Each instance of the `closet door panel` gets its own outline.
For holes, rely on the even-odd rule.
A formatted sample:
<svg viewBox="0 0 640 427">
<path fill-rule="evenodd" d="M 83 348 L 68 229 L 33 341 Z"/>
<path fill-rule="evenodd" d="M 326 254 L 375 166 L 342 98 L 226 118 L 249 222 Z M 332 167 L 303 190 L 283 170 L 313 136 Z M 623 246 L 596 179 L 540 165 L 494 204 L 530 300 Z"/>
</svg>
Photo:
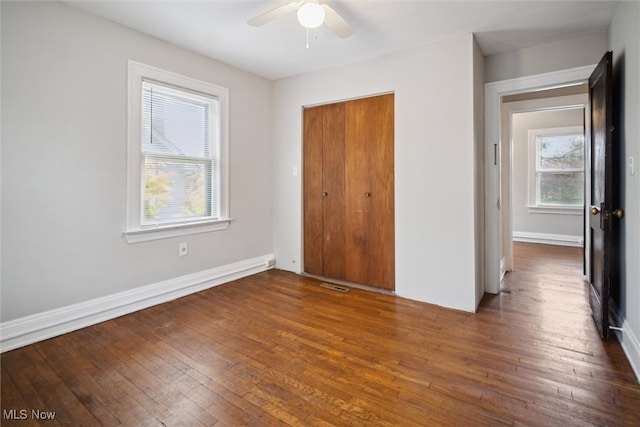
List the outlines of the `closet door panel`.
<svg viewBox="0 0 640 427">
<path fill-rule="evenodd" d="M 369 158 L 367 150 L 367 138 L 368 112 L 366 99 L 345 102 L 345 172 L 346 194 L 346 253 L 347 257 L 346 280 L 357 283 L 370 284 L 368 270 L 368 261 L 369 243 L 368 239 L 369 201 L 365 194 L 369 191 L 368 173 L 369 165 Z"/>
<path fill-rule="evenodd" d="M 304 266 L 304 271 L 318 276 L 323 274 L 323 167 L 323 107 L 304 108 L 303 115 L 303 177 L 304 183 L 303 212 Z"/>
<path fill-rule="evenodd" d="M 345 152 L 345 103 L 339 103 L 324 106 L 323 125 L 323 254 L 323 276 L 338 279 L 345 279 L 346 258 L 345 249 L 345 164 L 344 160 Z"/>
<path fill-rule="evenodd" d="M 369 160 L 369 179 L 370 193 L 369 202 L 368 245 L 369 279 L 371 284 L 391 290 L 395 289 L 395 252 L 394 187 L 394 94 L 368 98 L 368 110 L 369 118 L 366 130 L 367 149 Z"/>
</svg>

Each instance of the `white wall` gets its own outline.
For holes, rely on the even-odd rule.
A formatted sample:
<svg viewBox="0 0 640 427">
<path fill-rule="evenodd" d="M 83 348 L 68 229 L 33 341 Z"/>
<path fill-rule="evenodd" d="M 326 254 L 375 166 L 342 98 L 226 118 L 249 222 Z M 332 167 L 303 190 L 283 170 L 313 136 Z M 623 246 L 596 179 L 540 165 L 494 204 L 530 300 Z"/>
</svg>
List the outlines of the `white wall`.
<svg viewBox="0 0 640 427">
<path fill-rule="evenodd" d="M 621 221 L 621 231 L 620 254 L 622 270 L 620 280 L 622 289 L 618 304 L 618 310 L 622 318 L 624 331 L 619 336 L 623 346 L 633 365 L 637 376 L 640 378 L 640 194 L 640 122 L 640 47 L 640 2 L 621 2 L 616 9 L 610 29 L 610 48 L 613 52 L 614 96 L 614 132 L 616 140 L 621 148 L 621 166 L 620 171 L 622 206 L 626 215 Z M 625 167 L 628 157 L 633 157 L 636 165 L 635 175 L 631 176 L 629 168 Z"/>
<path fill-rule="evenodd" d="M 274 87 L 274 246 L 278 268 L 302 272 L 302 172 L 294 176 L 292 170 L 301 166 L 302 130 L 301 112 L 303 106 L 395 91 L 395 210 L 396 232 L 396 292 L 401 296 L 470 311 L 475 310 L 476 294 L 475 189 L 473 59 L 473 36 L 467 35 L 371 61 L 276 81 Z"/>
<path fill-rule="evenodd" d="M 604 52 L 608 50 L 607 44 L 608 36 L 606 31 L 602 31 L 580 37 L 562 40 L 488 56 L 485 59 L 485 82 L 492 82 L 545 73 L 558 70 L 569 69 L 598 63 Z"/>
<path fill-rule="evenodd" d="M 529 207 L 529 169 L 530 155 L 528 131 L 534 129 L 553 128 L 575 126 L 583 128 L 584 109 L 560 110 L 537 111 L 512 114 L 512 130 L 511 134 L 512 148 L 512 224 L 514 235 L 521 233 L 528 233 L 573 236 L 581 240 L 583 233 L 583 213 L 581 209 L 572 214 L 557 214 L 530 212 Z"/>
<path fill-rule="evenodd" d="M 2 268 L 2 322 L 7 321 L 251 258 L 272 253 L 272 85 L 269 81 L 63 5 L 52 2 L 2 2 Z M 236 219 L 226 231 L 128 245 L 123 238 L 126 207 L 127 59 L 134 60 L 230 88 L 230 214 Z M 189 256 L 178 258 L 178 241 L 189 242 Z"/>
</svg>

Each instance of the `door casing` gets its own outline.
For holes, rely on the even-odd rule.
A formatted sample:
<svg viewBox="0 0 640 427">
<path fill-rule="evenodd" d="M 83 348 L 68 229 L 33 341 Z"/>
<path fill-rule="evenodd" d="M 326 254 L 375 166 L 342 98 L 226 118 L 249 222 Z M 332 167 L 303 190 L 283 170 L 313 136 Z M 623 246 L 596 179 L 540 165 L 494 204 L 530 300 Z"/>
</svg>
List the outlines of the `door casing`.
<svg viewBox="0 0 640 427">
<path fill-rule="evenodd" d="M 484 289 L 487 293 L 496 294 L 500 291 L 501 270 L 500 263 L 501 259 L 500 248 L 504 225 L 500 221 L 500 211 L 501 197 L 500 193 L 501 177 L 501 165 L 499 153 L 505 148 L 505 144 L 510 144 L 509 136 L 502 133 L 503 125 L 501 115 L 501 97 L 507 95 L 583 83 L 588 80 L 597 64 L 587 66 L 485 84 L 485 266 Z M 587 171 L 586 181 L 591 180 Z M 589 261 L 587 257 L 587 266 Z"/>
</svg>

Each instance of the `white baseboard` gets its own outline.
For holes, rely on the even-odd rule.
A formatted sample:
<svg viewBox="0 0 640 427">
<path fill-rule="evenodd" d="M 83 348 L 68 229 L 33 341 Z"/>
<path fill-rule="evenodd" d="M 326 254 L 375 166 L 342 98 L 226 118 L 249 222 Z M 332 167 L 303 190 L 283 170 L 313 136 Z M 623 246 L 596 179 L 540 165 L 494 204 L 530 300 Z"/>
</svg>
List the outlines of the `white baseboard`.
<svg viewBox="0 0 640 427">
<path fill-rule="evenodd" d="M 640 341 L 631 328 L 626 320 L 627 319 L 622 319 L 614 307 L 614 316 L 617 320 L 619 325 L 621 324 L 622 331 L 615 331 L 617 337 L 625 354 L 627 357 L 639 383 L 640 383 Z"/>
<path fill-rule="evenodd" d="M 175 299 L 273 268 L 273 253 L 235 263 L 198 272 L 152 284 L 115 294 L 1 323 L 0 328 L 0 353 L 60 335 Z"/>
<path fill-rule="evenodd" d="M 583 247 L 583 236 L 541 233 L 513 231 L 512 236 L 513 240 L 519 242 L 536 243 L 543 244 L 578 247 Z"/>
</svg>

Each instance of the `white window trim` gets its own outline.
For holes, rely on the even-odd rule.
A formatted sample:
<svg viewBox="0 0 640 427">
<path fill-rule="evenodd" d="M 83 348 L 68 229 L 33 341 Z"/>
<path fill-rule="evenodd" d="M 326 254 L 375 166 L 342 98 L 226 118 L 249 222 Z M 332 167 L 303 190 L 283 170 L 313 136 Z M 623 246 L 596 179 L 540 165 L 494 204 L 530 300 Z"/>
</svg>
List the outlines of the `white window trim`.
<svg viewBox="0 0 640 427">
<path fill-rule="evenodd" d="M 130 60 L 128 64 L 128 117 L 127 182 L 127 207 L 125 236 L 128 243 L 135 243 L 147 241 L 222 230 L 227 228 L 232 220 L 229 214 L 229 173 L 228 169 L 229 155 L 228 143 L 229 137 L 229 89 Z M 143 78 L 213 96 L 218 99 L 219 107 L 220 144 L 219 150 L 220 165 L 220 184 L 218 197 L 220 218 L 208 220 L 195 220 L 162 224 L 141 225 L 141 214 L 143 201 L 141 130 L 141 95 Z"/>
<path fill-rule="evenodd" d="M 551 214 L 574 215 L 579 216 L 583 214 L 583 205 L 538 205 L 536 198 L 536 167 L 535 163 L 536 155 L 536 137 L 539 136 L 584 133 L 584 128 L 580 126 L 570 126 L 566 127 L 562 127 L 535 129 L 528 130 L 528 143 L 529 147 L 528 170 L 528 212 L 536 214 Z"/>
</svg>

